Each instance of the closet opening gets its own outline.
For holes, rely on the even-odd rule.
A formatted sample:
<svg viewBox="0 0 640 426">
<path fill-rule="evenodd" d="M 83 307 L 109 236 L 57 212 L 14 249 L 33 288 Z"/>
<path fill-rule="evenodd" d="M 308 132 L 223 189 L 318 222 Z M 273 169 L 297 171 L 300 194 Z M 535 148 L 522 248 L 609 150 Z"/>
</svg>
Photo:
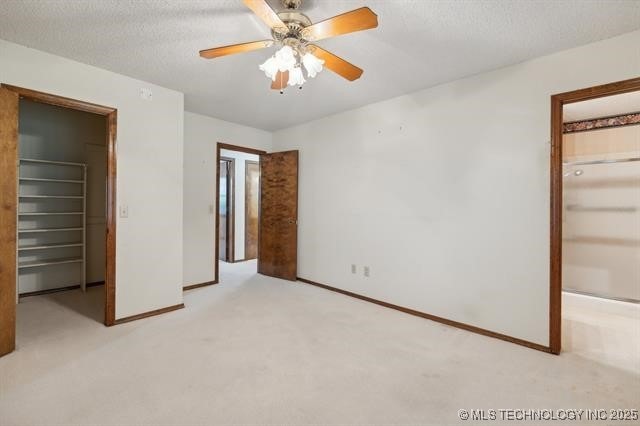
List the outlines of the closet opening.
<svg viewBox="0 0 640 426">
<path fill-rule="evenodd" d="M 115 165 L 116 109 L 2 84 L 0 88 L 0 100 L 4 108 L 0 115 L 0 146 L 4 157 L 1 165 L 3 177 L 0 199 L 7 208 L 0 212 L 3 253 L 0 268 L 5 272 L 0 276 L 2 313 L 0 335 L 0 354 L 11 352 L 15 348 L 16 322 L 40 322 L 44 333 L 47 327 L 56 327 L 79 315 L 109 325 L 115 324 Z"/>
<path fill-rule="evenodd" d="M 552 181 L 550 345 L 553 352 L 569 351 L 587 359 L 640 373 L 637 361 L 640 339 L 637 329 L 640 312 L 640 208 L 640 78 L 552 96 Z"/>
</svg>

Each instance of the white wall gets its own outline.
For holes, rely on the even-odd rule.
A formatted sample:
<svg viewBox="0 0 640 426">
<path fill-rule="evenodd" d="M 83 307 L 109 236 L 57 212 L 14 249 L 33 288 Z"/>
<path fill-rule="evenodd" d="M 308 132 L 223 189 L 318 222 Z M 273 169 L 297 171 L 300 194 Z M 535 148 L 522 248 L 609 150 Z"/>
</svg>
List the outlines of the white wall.
<svg viewBox="0 0 640 426">
<path fill-rule="evenodd" d="M 183 124 L 184 110 L 183 95 L 178 92 L 53 55 L 0 40 L 0 82 L 117 108 L 118 112 L 117 156 L 117 199 L 119 205 L 129 205 L 129 217 L 117 219 L 116 319 L 182 303 L 182 258 Z M 153 90 L 153 101 L 142 100 L 139 94 L 141 87 Z"/>
<path fill-rule="evenodd" d="M 185 112 L 184 129 L 184 253 L 183 282 L 185 286 L 207 282 L 214 280 L 215 242 L 215 215 L 216 155 L 216 143 L 220 142 L 268 151 L 272 151 L 272 136 L 270 132 L 239 125 L 197 114 Z"/>
<path fill-rule="evenodd" d="M 225 150 L 221 150 L 221 156 L 235 159 L 234 188 L 234 244 L 234 260 L 245 260 L 245 170 L 246 160 L 259 162 L 259 155 L 237 151 Z"/>
<path fill-rule="evenodd" d="M 548 345 L 549 269 L 549 168 L 550 100 L 551 94 L 640 76 L 640 31 L 464 79 L 275 132 L 273 150 L 300 149 L 299 275 L 310 280 L 540 344 Z M 362 265 L 371 266 L 371 278 L 363 278 Z M 358 275 L 350 274 L 350 263 L 358 264 Z"/>
</svg>

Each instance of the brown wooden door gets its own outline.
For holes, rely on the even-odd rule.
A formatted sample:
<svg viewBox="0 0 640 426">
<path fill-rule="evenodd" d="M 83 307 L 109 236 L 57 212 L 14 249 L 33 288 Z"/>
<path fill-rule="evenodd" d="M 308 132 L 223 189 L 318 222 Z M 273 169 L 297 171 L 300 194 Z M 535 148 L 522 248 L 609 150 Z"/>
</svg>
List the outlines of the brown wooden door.
<svg viewBox="0 0 640 426">
<path fill-rule="evenodd" d="M 253 259 L 257 258 L 258 248 L 259 212 L 260 169 L 259 162 L 249 160 L 245 160 L 245 255 L 245 259 Z"/>
<path fill-rule="evenodd" d="M 260 172 L 261 176 L 260 195 L 260 209 L 258 267 L 258 272 L 265 275 L 290 280 L 296 280 L 297 274 L 297 242 L 298 178 L 298 150 L 260 155 Z"/>
<path fill-rule="evenodd" d="M 0 356 L 12 352 L 15 348 L 16 298 L 16 247 L 17 171 L 18 117 L 18 94 L 0 86 L 0 204 L 0 259 Z"/>
</svg>

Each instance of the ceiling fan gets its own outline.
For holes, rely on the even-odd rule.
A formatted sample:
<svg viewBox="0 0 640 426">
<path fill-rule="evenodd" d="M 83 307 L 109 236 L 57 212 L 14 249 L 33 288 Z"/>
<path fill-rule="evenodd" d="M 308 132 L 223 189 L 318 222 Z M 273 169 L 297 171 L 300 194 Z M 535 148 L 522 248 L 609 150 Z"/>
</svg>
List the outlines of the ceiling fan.
<svg viewBox="0 0 640 426">
<path fill-rule="evenodd" d="M 209 59 L 267 48 L 275 45 L 282 46 L 275 54 L 259 67 L 272 81 L 271 88 L 283 92 L 287 85 L 301 88 L 305 81 L 303 67 L 307 72 L 307 77 L 313 77 L 325 67 L 352 82 L 361 77 L 363 70 L 341 58 L 312 43 L 317 41 L 358 31 L 376 28 L 378 24 L 377 15 L 366 6 L 313 24 L 307 16 L 299 11 L 302 0 L 280 0 L 284 10 L 277 13 L 263 0 L 243 0 L 244 4 L 271 28 L 272 39 L 212 48 L 200 51 L 200 56 Z"/>
</svg>

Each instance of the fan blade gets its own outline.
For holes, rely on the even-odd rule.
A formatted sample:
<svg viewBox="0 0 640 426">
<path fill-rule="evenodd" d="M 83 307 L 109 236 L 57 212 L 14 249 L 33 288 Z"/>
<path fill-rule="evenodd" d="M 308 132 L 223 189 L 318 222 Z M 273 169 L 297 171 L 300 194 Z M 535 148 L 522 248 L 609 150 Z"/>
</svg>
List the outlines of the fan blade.
<svg viewBox="0 0 640 426">
<path fill-rule="evenodd" d="M 288 82 L 289 76 L 289 71 L 286 71 L 282 72 L 278 71 L 276 75 L 276 77 L 275 81 L 273 81 L 271 85 L 271 89 L 276 90 L 281 90 L 285 88 L 286 88 Z"/>
<path fill-rule="evenodd" d="M 377 16 L 372 10 L 367 7 L 363 7 L 317 23 L 303 29 L 301 34 L 306 40 L 313 41 L 319 40 L 363 30 L 374 28 L 378 26 Z"/>
<path fill-rule="evenodd" d="M 244 4 L 250 9 L 264 22 L 271 28 L 277 32 L 284 33 L 288 32 L 288 28 L 282 21 L 273 9 L 267 4 L 265 0 L 243 0 Z"/>
<path fill-rule="evenodd" d="M 261 49 L 269 47 L 274 44 L 273 40 L 262 40 L 253 42 L 238 44 L 226 46 L 203 50 L 200 51 L 200 56 L 204 58 L 211 59 L 223 56 L 252 51 Z"/>
<path fill-rule="evenodd" d="M 339 57 L 323 49 L 316 45 L 309 45 L 308 50 L 316 57 L 325 61 L 324 66 L 337 74 L 350 81 L 357 80 L 363 74 L 363 70 Z"/>
</svg>

